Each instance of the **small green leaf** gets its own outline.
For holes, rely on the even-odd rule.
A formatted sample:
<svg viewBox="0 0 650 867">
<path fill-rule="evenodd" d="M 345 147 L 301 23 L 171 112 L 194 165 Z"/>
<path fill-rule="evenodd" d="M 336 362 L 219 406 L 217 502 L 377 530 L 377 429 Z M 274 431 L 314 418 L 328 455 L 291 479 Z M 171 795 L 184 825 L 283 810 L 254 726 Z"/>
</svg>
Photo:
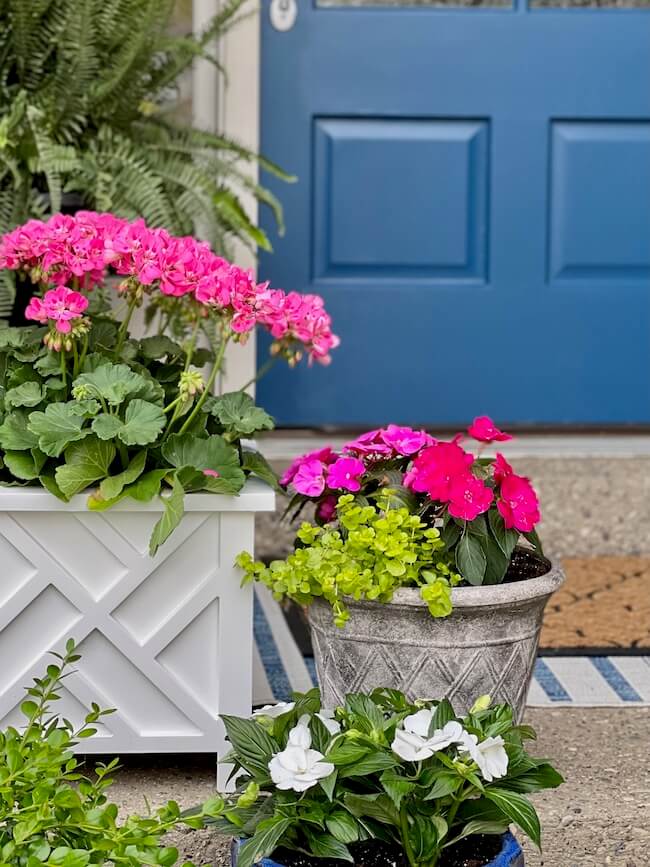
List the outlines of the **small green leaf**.
<svg viewBox="0 0 650 867">
<path fill-rule="evenodd" d="M 228 434 L 235 437 L 250 435 L 260 430 L 270 430 L 274 428 L 274 421 L 264 410 L 256 406 L 252 397 L 244 392 L 232 392 L 206 400 L 203 407 L 204 411 L 213 415 L 225 429 Z"/>
<path fill-rule="evenodd" d="M 104 362 L 91 372 L 83 373 L 74 380 L 73 385 L 75 389 L 81 386 L 85 386 L 90 397 L 101 397 L 110 404 L 116 406 L 122 403 L 128 395 L 132 395 L 147 387 L 147 382 L 144 377 L 134 372 L 126 364 L 115 364 Z"/>
<path fill-rule="evenodd" d="M 264 456 L 259 451 L 243 450 L 243 457 L 242 466 L 245 471 L 255 476 L 265 482 L 274 489 L 280 493 L 283 489 L 279 486 L 278 476 Z"/>
<path fill-rule="evenodd" d="M 146 445 L 154 442 L 165 427 L 167 419 L 162 409 L 154 404 L 137 398 L 130 401 L 126 409 L 124 421 L 113 415 L 101 414 L 96 417 L 92 424 L 92 430 L 103 440 L 118 438 L 128 446 L 141 445 Z"/>
<path fill-rule="evenodd" d="M 42 455 L 37 448 L 30 451 L 6 451 L 4 455 L 4 461 L 7 468 L 15 478 L 26 480 L 33 480 L 38 478 L 44 462 L 39 459 L 38 463 L 33 454 Z"/>
<path fill-rule="evenodd" d="M 354 864 L 354 860 L 345 843 L 322 833 L 317 833 L 306 826 L 305 831 L 311 851 L 317 858 L 325 858 L 350 862 Z"/>
<path fill-rule="evenodd" d="M 167 539 L 180 523 L 184 513 L 184 499 L 185 491 L 177 476 L 173 476 L 171 492 L 167 495 L 161 497 L 164 507 L 163 514 L 153 529 L 149 545 L 150 556 L 154 556 L 158 549 Z"/>
<path fill-rule="evenodd" d="M 144 450 L 137 453 L 130 462 L 127 468 L 120 473 L 102 480 L 100 487 L 100 492 L 102 497 L 107 500 L 114 499 L 121 493 L 125 486 L 131 484 L 140 477 L 144 470 L 147 458 L 147 451 Z"/>
<path fill-rule="evenodd" d="M 92 483 L 104 478 L 108 473 L 109 468 L 115 456 L 115 448 L 112 443 L 102 441 L 93 435 L 82 441 L 71 445 L 65 450 L 65 464 L 58 467 L 55 472 L 56 482 L 63 493 L 69 497 L 89 487 Z"/>
<path fill-rule="evenodd" d="M 470 584 L 477 585 L 482 584 L 484 578 L 486 567 L 486 558 L 479 540 L 477 536 L 465 533 L 456 547 L 456 563 L 460 573 Z"/>
<path fill-rule="evenodd" d="M 44 399 L 45 395 L 42 387 L 38 382 L 28 381 L 14 388 L 9 389 L 5 395 L 5 403 L 6 407 L 33 407 L 38 405 Z"/>
<path fill-rule="evenodd" d="M 329 801 L 332 801 L 338 775 L 338 773 L 335 769 L 329 776 L 319 781 L 321 787 L 327 796 Z"/>
<path fill-rule="evenodd" d="M 384 789 L 393 802 L 396 808 L 399 810 L 403 797 L 413 791 L 416 785 L 415 783 L 404 778 L 398 773 L 386 771 L 379 778 Z"/>
<path fill-rule="evenodd" d="M 357 841 L 359 837 L 359 827 L 357 822 L 351 814 L 344 810 L 334 810 L 326 820 L 326 826 L 328 830 L 337 841 L 346 844 Z"/>
<path fill-rule="evenodd" d="M 169 437 L 162 446 L 162 456 L 170 465 L 179 469 L 190 468 L 197 472 L 190 473 L 185 486 L 191 490 L 205 489 L 217 493 L 233 494 L 238 492 L 244 484 L 245 476 L 240 464 L 237 450 L 219 435 L 214 435 L 204 438 L 188 434 L 176 434 Z M 204 476 L 205 469 L 217 473 L 216 477 Z"/>
<path fill-rule="evenodd" d="M 7 415 L 0 427 L 0 446 L 6 450 L 28 450 L 38 446 L 38 436 L 28 428 L 28 414 L 23 410 L 15 410 Z"/>
<path fill-rule="evenodd" d="M 275 816 L 260 823 L 253 837 L 246 841 L 239 850 L 237 863 L 239 867 L 251 867 L 259 859 L 271 854 L 275 849 L 283 836 L 293 823 L 293 819 Z"/>
<path fill-rule="evenodd" d="M 46 454 L 52 457 L 58 457 L 69 444 L 83 439 L 90 433 L 90 429 L 82 429 L 85 418 L 79 415 L 75 402 L 71 401 L 67 403 L 56 403 L 48 405 L 44 412 L 37 411 L 30 414 L 28 424 L 30 431 L 38 437 L 38 447 Z"/>
<path fill-rule="evenodd" d="M 147 358 L 153 360 L 157 360 L 166 356 L 179 357 L 184 354 L 181 346 L 166 335 L 155 335 L 141 340 L 139 346 L 141 353 Z"/>
<path fill-rule="evenodd" d="M 542 763 L 535 768 L 508 779 L 507 783 L 509 790 L 524 794 L 539 791 L 550 788 L 556 788 L 564 782 L 564 778 L 549 763 Z"/>
<path fill-rule="evenodd" d="M 517 543 L 519 536 L 518 530 L 506 529 L 504 521 L 502 517 L 496 508 L 491 508 L 488 513 L 489 526 L 496 541 L 503 553 L 509 560 Z"/>
<path fill-rule="evenodd" d="M 526 798 L 515 792 L 495 787 L 486 787 L 484 794 L 489 799 L 507 816 L 509 820 L 517 825 L 539 848 L 541 843 L 541 831 L 539 818 L 534 808 Z"/>
</svg>

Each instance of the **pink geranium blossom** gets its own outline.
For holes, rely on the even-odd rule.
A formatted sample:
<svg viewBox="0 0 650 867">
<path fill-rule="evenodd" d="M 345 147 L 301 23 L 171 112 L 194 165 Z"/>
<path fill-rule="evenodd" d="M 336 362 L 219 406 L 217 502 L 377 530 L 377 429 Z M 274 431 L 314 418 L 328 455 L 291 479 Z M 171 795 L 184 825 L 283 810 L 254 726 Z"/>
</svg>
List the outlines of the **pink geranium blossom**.
<svg viewBox="0 0 650 867">
<path fill-rule="evenodd" d="M 408 481 L 409 486 L 415 491 L 428 493 L 431 499 L 443 502 L 449 502 L 451 483 L 454 478 L 466 475 L 474 460 L 473 456 L 466 452 L 457 442 L 438 442 L 432 446 L 426 448 L 416 457 Z"/>
<path fill-rule="evenodd" d="M 503 442 L 512 440 L 512 436 L 500 430 L 489 416 L 480 416 L 475 418 L 473 422 L 468 428 L 468 432 L 471 437 L 481 442 L 487 443 L 496 442 Z"/>
<path fill-rule="evenodd" d="M 322 461 L 315 459 L 310 459 L 302 462 L 293 479 L 293 486 L 297 492 L 309 497 L 317 497 L 321 495 L 325 488 L 325 477 L 326 465 Z"/>
<path fill-rule="evenodd" d="M 401 427 L 394 424 L 389 424 L 386 428 L 381 431 L 381 437 L 385 443 L 391 447 L 397 455 L 408 456 L 417 453 L 426 446 L 431 445 L 436 441 L 425 431 L 416 431 L 409 427 Z"/>
<path fill-rule="evenodd" d="M 67 335 L 71 330 L 73 321 L 82 317 L 88 306 L 88 299 L 80 293 L 64 287 L 47 291 L 42 300 L 35 297 L 31 299 L 25 313 L 26 318 L 43 323 L 50 321 L 54 322 L 56 331 Z"/>
<path fill-rule="evenodd" d="M 530 482 L 527 478 L 513 474 L 508 474 L 501 482 L 497 508 L 504 520 L 505 528 L 510 529 L 516 529 L 522 532 L 530 532 L 540 520 L 540 514 L 538 498 Z"/>
<path fill-rule="evenodd" d="M 327 482 L 329 488 L 336 490 L 346 490 L 354 492 L 359 491 L 361 487 L 360 480 L 365 470 L 365 467 L 362 461 L 353 457 L 340 457 L 328 467 Z"/>
<path fill-rule="evenodd" d="M 454 477 L 451 481 L 449 488 L 449 500 L 448 512 L 454 517 L 470 521 L 474 520 L 477 516 L 487 511 L 492 503 L 494 496 L 492 490 L 471 473 Z"/>
</svg>

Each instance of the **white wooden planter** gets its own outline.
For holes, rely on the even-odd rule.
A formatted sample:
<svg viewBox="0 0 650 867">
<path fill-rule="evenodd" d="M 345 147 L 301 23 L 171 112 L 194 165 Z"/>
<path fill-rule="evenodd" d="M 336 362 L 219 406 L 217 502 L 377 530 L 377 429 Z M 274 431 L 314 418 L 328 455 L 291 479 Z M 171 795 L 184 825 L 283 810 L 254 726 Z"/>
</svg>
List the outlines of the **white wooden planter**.
<svg viewBox="0 0 650 867">
<path fill-rule="evenodd" d="M 161 510 L 161 503 L 142 504 L 126 501 L 103 513 L 87 512 L 84 494 L 65 504 L 39 488 L 0 488 L 0 728 L 21 722 L 19 707 L 25 686 L 45 671 L 51 649 L 60 652 L 69 636 L 79 643 L 82 656 L 77 673 L 68 679 L 57 710 L 73 721 L 80 721 L 91 701 L 116 709 L 94 737 L 83 742 L 83 753 L 221 752 L 223 733 L 217 714 L 250 714 L 252 695 L 253 600 L 251 587 L 242 588 L 233 560 L 241 550 L 253 551 L 255 512 L 274 509 L 274 493 L 258 480 L 249 480 L 237 498 L 204 493 L 187 495 L 183 522 L 152 560 L 148 553 L 148 539 Z"/>
</svg>

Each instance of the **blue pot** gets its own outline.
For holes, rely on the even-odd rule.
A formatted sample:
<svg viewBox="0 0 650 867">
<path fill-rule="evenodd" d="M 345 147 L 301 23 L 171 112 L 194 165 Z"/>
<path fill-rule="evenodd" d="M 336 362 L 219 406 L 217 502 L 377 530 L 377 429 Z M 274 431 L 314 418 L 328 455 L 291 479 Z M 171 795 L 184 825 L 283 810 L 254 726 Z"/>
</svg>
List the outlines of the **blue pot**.
<svg viewBox="0 0 650 867">
<path fill-rule="evenodd" d="M 501 850 L 497 856 L 484 867 L 524 867 L 524 857 L 523 852 L 517 840 L 510 832 L 503 835 Z M 238 852 L 242 841 L 235 839 L 232 844 L 231 853 L 231 863 L 232 867 L 237 867 L 238 859 Z M 265 858 L 259 863 L 258 867 L 284 867 L 269 858 Z"/>
</svg>

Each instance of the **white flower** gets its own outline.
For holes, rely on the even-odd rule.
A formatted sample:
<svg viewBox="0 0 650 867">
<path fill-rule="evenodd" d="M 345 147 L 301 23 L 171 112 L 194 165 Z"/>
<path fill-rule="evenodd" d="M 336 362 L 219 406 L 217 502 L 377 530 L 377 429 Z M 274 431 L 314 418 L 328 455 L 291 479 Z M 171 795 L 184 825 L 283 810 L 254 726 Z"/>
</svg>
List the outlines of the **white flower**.
<svg viewBox="0 0 650 867">
<path fill-rule="evenodd" d="M 295 706 L 295 702 L 280 702 L 274 705 L 266 705 L 253 711 L 252 718 L 262 717 L 268 717 L 273 719 L 291 711 Z"/>
<path fill-rule="evenodd" d="M 312 739 L 309 727 L 309 716 L 306 714 L 301 716 L 296 726 L 290 730 L 288 738 L 288 745 L 298 747 L 304 750 L 310 749 L 311 745 Z"/>
<path fill-rule="evenodd" d="M 473 760 L 478 766 L 482 776 L 488 782 L 492 782 L 496 778 L 500 778 L 506 775 L 508 766 L 508 756 L 504 747 L 504 741 L 501 736 L 489 737 L 479 743 L 476 735 L 468 735 L 463 745 Z"/>
<path fill-rule="evenodd" d="M 436 729 L 429 738 L 428 734 L 434 712 L 430 709 L 424 709 L 406 717 L 403 722 L 404 728 L 396 730 L 392 748 L 395 753 L 401 758 L 408 761 L 419 761 L 429 758 L 436 752 L 444 749 L 454 743 L 463 744 L 467 735 L 461 724 L 455 721 L 450 721 L 441 729 Z"/>
<path fill-rule="evenodd" d="M 334 771 L 334 765 L 328 762 L 323 761 L 324 756 L 318 751 L 289 744 L 283 751 L 275 755 L 268 764 L 271 777 L 278 789 L 302 792 L 317 784 L 319 780 L 326 778 Z"/>
<path fill-rule="evenodd" d="M 324 725 L 332 736 L 340 733 L 341 729 L 340 723 L 334 719 L 334 710 L 322 708 L 320 712 L 316 714 L 318 718 Z"/>
</svg>

